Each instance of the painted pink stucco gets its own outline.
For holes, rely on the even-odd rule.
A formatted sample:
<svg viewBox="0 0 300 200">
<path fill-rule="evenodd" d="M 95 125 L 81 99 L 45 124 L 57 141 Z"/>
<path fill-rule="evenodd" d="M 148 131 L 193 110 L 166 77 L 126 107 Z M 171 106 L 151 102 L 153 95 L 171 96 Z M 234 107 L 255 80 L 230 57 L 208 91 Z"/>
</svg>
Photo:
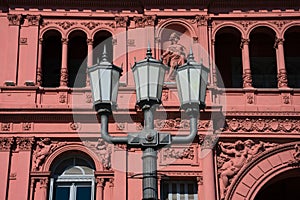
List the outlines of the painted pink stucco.
<svg viewBox="0 0 300 200">
<path fill-rule="evenodd" d="M 165 29 L 180 30 L 183 35 L 180 41 L 188 49 L 192 46 L 196 61 L 202 60 L 210 69 L 205 111 L 201 111 L 197 136 L 192 144 L 175 146 L 160 150 L 158 156 L 158 195 L 161 200 L 162 180 L 192 180 L 197 184 L 199 200 L 217 200 L 223 198 L 227 200 L 252 200 L 266 183 L 281 173 L 299 167 L 298 151 L 300 124 L 300 90 L 296 88 L 288 88 L 286 80 L 286 70 L 284 56 L 284 34 L 290 27 L 300 27 L 299 10 L 284 7 L 280 9 L 251 9 L 251 3 L 240 9 L 228 9 L 213 3 L 210 9 L 203 1 L 199 7 L 188 8 L 178 1 L 174 1 L 178 6 L 166 6 L 163 10 L 160 4 L 154 5 L 143 1 L 142 14 L 133 2 L 133 9 L 123 8 L 109 11 L 96 8 L 72 9 L 54 8 L 47 4 L 41 9 L 34 5 L 27 7 L 22 4 L 4 5 L 0 14 L 0 140 L 0 200 L 49 200 L 49 188 L 53 165 L 69 152 L 80 152 L 94 162 L 95 200 L 133 200 L 142 198 L 142 181 L 138 175 L 142 170 L 141 149 L 126 149 L 126 145 L 105 145 L 98 140 L 100 136 L 100 125 L 92 108 L 92 98 L 88 78 L 86 87 L 78 88 L 67 87 L 66 70 L 68 66 L 68 37 L 73 31 L 80 30 L 85 33 L 87 41 L 87 62 L 90 67 L 93 63 L 93 36 L 99 31 L 108 31 L 112 36 L 114 64 L 123 68 L 118 97 L 118 109 L 110 119 L 109 130 L 113 135 L 123 135 L 129 132 L 137 132 L 141 130 L 143 121 L 142 112 L 136 106 L 134 83 L 131 68 L 135 61 L 143 59 L 149 42 L 154 58 L 159 59 L 166 45 L 163 36 Z M 278 88 L 256 88 L 251 85 L 251 72 L 249 50 L 249 36 L 256 27 L 267 27 L 275 33 L 276 39 L 275 43 L 278 83 Z M 224 27 L 233 27 L 241 33 L 241 41 L 243 88 L 217 88 L 215 57 L 216 34 Z M 176 84 L 166 83 L 162 98 L 163 104 L 159 107 L 155 116 L 155 125 L 157 130 L 174 134 L 188 133 L 185 116 L 180 112 Z M 41 76 L 43 35 L 50 30 L 56 30 L 61 34 L 62 48 L 59 88 L 42 87 Z M 239 158 L 231 154 L 224 157 L 226 151 L 221 148 L 234 149 L 238 140 L 244 147 L 243 152 L 235 152 L 247 155 L 240 166 L 230 175 L 226 174 L 225 163 L 232 168 Z M 44 138 L 49 138 L 51 143 L 43 144 Z M 246 148 L 248 138 L 252 141 L 250 146 Z M 254 152 L 257 147 L 262 148 Z"/>
</svg>

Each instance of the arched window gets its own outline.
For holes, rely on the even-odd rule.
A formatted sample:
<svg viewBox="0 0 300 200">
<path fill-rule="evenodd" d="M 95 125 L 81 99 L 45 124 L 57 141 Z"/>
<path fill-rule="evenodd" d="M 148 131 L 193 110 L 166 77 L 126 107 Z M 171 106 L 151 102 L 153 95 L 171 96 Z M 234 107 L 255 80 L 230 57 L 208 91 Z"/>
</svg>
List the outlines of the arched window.
<svg viewBox="0 0 300 200">
<path fill-rule="evenodd" d="M 87 38 L 86 34 L 82 31 L 78 30 L 72 32 L 69 36 L 68 49 L 68 87 L 85 87 L 86 83 L 86 68 L 87 62 L 86 64 L 87 50 Z"/>
<path fill-rule="evenodd" d="M 106 49 L 108 57 L 108 61 L 111 62 L 113 62 L 113 50 L 112 39 L 112 35 L 110 32 L 106 31 L 99 31 L 94 35 L 93 50 L 93 64 L 96 64 L 98 57 L 101 61 L 101 57 L 103 52 L 104 45 L 106 45 Z"/>
<path fill-rule="evenodd" d="M 60 85 L 60 73 L 62 56 L 62 52 L 61 35 L 58 31 L 54 30 L 50 30 L 46 32 L 45 32 L 43 36 L 42 55 L 42 86 L 45 87 L 59 87 Z"/>
<path fill-rule="evenodd" d="M 52 176 L 50 180 L 49 200 L 94 200 L 95 186 L 94 171 L 95 167 L 93 161 L 82 154 L 77 152 L 73 152 L 62 156 L 55 163 L 51 170 L 52 172 Z"/>
<path fill-rule="evenodd" d="M 260 88 L 277 88 L 277 72 L 276 55 L 276 51 L 274 47 L 275 39 L 275 32 L 269 28 L 265 27 L 258 27 L 253 30 L 250 35 L 250 41 L 249 45 L 250 55 L 250 64 L 252 76 L 252 83 L 253 87 Z"/>
<path fill-rule="evenodd" d="M 242 71 L 242 58 L 240 46 L 241 40 L 241 33 L 236 29 L 232 27 L 226 27 L 219 30 L 216 35 L 215 40 L 215 59 L 216 65 L 220 73 L 220 76 L 217 81 L 218 87 L 233 88 L 240 88 L 243 86 Z"/>
<path fill-rule="evenodd" d="M 300 36 L 299 38 L 300 32 L 300 26 L 296 26 L 298 27 L 293 27 L 288 29 L 285 33 L 284 38 L 285 39 L 284 44 L 285 65 L 286 67 L 288 78 L 288 86 L 292 88 L 299 88 L 300 86 L 300 52 L 298 48 L 299 48 L 300 44 Z"/>
</svg>

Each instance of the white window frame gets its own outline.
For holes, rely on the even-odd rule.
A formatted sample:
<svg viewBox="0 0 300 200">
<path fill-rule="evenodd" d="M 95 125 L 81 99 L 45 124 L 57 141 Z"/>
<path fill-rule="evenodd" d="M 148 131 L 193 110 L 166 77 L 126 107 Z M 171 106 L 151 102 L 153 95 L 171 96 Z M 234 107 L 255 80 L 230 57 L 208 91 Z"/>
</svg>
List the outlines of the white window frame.
<svg viewBox="0 0 300 200">
<path fill-rule="evenodd" d="M 163 181 L 163 182 L 162 186 L 164 187 L 166 184 L 168 187 L 168 195 L 167 193 L 168 200 L 173 200 L 173 197 L 176 196 L 176 200 L 180 200 L 180 185 L 183 184 L 184 186 L 184 198 L 185 200 L 189 200 L 188 195 L 188 184 L 192 184 L 194 185 L 194 189 L 193 189 L 195 193 L 194 194 L 193 200 L 198 200 L 198 193 L 196 192 L 197 190 L 197 183 L 196 185 L 195 181 Z M 176 193 L 172 193 L 173 188 L 172 187 L 173 184 L 177 185 L 176 186 Z M 165 196 L 163 188 L 162 187 L 161 192 L 161 197 Z M 164 200 L 163 198 L 162 200 Z"/>
</svg>

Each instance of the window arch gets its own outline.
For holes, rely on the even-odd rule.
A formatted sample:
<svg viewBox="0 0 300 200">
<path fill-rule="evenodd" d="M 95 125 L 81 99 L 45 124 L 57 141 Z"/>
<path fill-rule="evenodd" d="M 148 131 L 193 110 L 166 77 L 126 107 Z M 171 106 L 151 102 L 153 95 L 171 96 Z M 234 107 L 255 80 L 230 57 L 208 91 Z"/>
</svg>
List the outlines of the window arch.
<svg viewBox="0 0 300 200">
<path fill-rule="evenodd" d="M 299 37 L 300 33 L 300 26 L 290 27 L 285 33 L 284 38 L 285 39 L 284 44 L 285 65 L 286 67 L 288 78 L 288 86 L 292 88 L 299 88 L 300 86 L 300 51 L 299 53 L 300 39 Z"/>
<path fill-rule="evenodd" d="M 55 30 L 49 30 L 43 34 L 42 56 L 42 86 L 45 87 L 59 87 L 60 85 L 60 74 L 62 55 L 61 33 L 59 31 Z"/>
<path fill-rule="evenodd" d="M 85 87 L 86 83 L 86 70 L 87 62 L 86 64 L 87 50 L 87 37 L 85 33 L 83 31 L 79 30 L 74 30 L 76 31 L 71 32 L 69 36 L 68 49 L 68 87 Z"/>
<path fill-rule="evenodd" d="M 93 40 L 93 64 L 96 64 L 98 57 L 101 61 L 101 57 L 103 52 L 104 45 L 106 45 L 106 49 L 108 58 L 108 61 L 112 63 L 113 61 L 113 50 L 112 39 L 112 35 L 110 32 L 103 30 L 101 30 L 95 33 Z"/>
<path fill-rule="evenodd" d="M 67 152 L 62 155 L 57 159 L 55 160 L 54 164 L 51 168 L 52 175 L 50 181 L 49 200 L 79 200 L 83 199 L 88 200 L 94 200 L 95 187 L 95 183 L 94 174 L 95 166 L 92 160 L 84 154 L 80 152 Z"/>
<path fill-rule="evenodd" d="M 274 47 L 275 39 L 275 32 L 267 27 L 256 27 L 250 34 L 249 52 L 250 56 L 250 65 L 252 76 L 252 83 L 253 87 L 260 88 L 277 88 L 277 72 L 276 55 L 276 51 Z"/>
<path fill-rule="evenodd" d="M 218 87 L 233 88 L 240 88 L 243 86 L 242 71 L 242 56 L 240 47 L 241 39 L 241 33 L 236 28 L 230 27 L 224 27 L 217 32 L 215 38 L 215 61 L 220 73 L 220 77 L 218 77 L 217 83 Z"/>
</svg>

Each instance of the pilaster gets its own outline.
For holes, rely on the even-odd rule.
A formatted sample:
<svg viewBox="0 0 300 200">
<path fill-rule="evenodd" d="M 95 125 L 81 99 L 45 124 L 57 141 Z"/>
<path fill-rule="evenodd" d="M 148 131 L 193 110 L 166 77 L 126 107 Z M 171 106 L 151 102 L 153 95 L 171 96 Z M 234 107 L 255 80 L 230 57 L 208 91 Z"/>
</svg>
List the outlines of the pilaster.
<svg viewBox="0 0 300 200">
<path fill-rule="evenodd" d="M 9 170 L 11 153 L 11 149 L 14 139 L 10 137 L 4 138 L 5 137 L 1 138 L 0 139 L 0 158 L 1 162 L 0 179 L 1 177 L 0 186 L 0 199 L 7 199 L 7 191 L 9 176 Z"/>
</svg>

